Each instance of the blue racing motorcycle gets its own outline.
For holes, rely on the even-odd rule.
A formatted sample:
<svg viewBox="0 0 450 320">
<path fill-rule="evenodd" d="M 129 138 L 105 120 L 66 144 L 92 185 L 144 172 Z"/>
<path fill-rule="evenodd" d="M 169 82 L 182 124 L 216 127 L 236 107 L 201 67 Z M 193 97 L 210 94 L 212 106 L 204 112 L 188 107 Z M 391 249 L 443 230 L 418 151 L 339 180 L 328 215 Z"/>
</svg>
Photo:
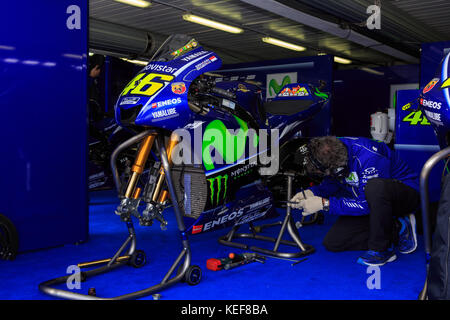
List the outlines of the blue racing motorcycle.
<svg viewBox="0 0 450 320">
<path fill-rule="evenodd" d="M 288 208 L 277 239 L 258 235 L 253 221 L 277 216 L 274 196 L 269 186 L 274 177 L 284 177 L 287 182 L 287 200 L 291 199 L 291 191 L 295 177 L 301 175 L 302 159 L 294 159 L 293 154 L 307 143 L 300 133 L 305 123 L 323 109 L 330 100 L 329 94 L 322 91 L 322 87 L 303 83 L 287 84 L 272 101 L 263 102 L 261 88 L 255 83 L 247 81 L 218 81 L 222 61 L 216 53 L 206 50 L 193 38 L 182 35 L 174 35 L 169 37 L 155 53 L 151 60 L 124 88 L 115 105 L 115 117 L 118 125 L 134 131 L 136 135 L 119 145 L 112 154 L 110 162 L 120 202 L 115 212 L 128 227 L 129 237 L 112 258 L 83 264 L 83 268 L 104 263 L 106 266 L 82 273 L 85 278 L 127 263 L 139 268 L 145 262 L 145 254 L 136 248 L 133 219 L 138 219 L 140 226 L 149 226 L 158 221 L 162 229 L 166 228 L 165 211 L 169 206 L 173 207 L 183 247 L 182 251 L 161 283 L 141 291 L 116 298 L 134 298 L 152 293 L 179 281 L 197 284 L 201 277 L 201 268 L 190 264 L 191 257 L 188 234 L 196 234 L 232 226 L 231 232 L 218 240 L 223 244 L 285 258 L 293 258 L 312 253 L 314 248 L 301 242 Z M 66 276 L 40 284 L 41 291 L 69 299 L 94 298 L 49 287 L 66 280 Z M 273 251 L 232 242 L 234 238 L 249 238 L 275 242 Z M 119 172 L 117 160 L 123 152 L 128 152 L 131 148 L 136 154 L 134 162 L 126 172 Z M 298 252 L 282 253 L 277 250 L 281 243 L 299 248 Z M 253 234 L 236 234 L 237 229 L 244 224 L 250 225 Z M 286 228 L 294 241 L 280 239 Z"/>
</svg>

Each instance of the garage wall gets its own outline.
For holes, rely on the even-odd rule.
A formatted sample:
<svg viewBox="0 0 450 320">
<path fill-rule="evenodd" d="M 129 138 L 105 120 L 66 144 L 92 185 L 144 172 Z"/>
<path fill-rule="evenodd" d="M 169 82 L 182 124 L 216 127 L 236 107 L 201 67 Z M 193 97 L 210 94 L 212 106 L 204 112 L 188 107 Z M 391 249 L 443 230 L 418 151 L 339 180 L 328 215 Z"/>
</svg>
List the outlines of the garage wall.
<svg viewBox="0 0 450 320">
<path fill-rule="evenodd" d="M 332 92 L 332 73 L 333 63 L 332 56 L 326 55 L 322 56 L 305 57 L 289 59 L 260 61 L 261 62 L 228 65 L 224 65 L 221 69 L 216 72 L 224 76 L 224 80 L 250 80 L 259 82 L 263 90 L 263 99 L 273 98 L 275 88 L 280 88 L 285 84 L 298 82 L 309 83 L 318 86 L 320 80 L 325 81 L 327 86 L 321 91 L 328 92 Z M 329 135 L 330 129 L 332 101 L 312 120 L 311 120 L 305 128 L 303 134 L 309 136 Z"/>
<path fill-rule="evenodd" d="M 0 160 L 1 175 L 0 182 L 0 212 L 10 218 L 16 226 L 19 234 L 19 251 L 38 249 L 86 240 L 88 232 L 88 203 L 86 178 L 87 156 L 87 81 L 86 63 L 87 55 L 87 1 L 75 0 L 42 1 L 24 0 L 19 2 L 11 1 L 0 12 L 0 29 L 2 33 L 0 40 L 0 108 L 3 120 L 0 129 L 0 142 L 2 153 Z"/>
<path fill-rule="evenodd" d="M 332 128 L 332 133 L 338 136 L 358 136 L 371 138 L 370 131 L 370 115 L 378 111 L 386 111 L 390 104 L 391 94 L 391 85 L 400 84 L 419 83 L 419 65 L 405 65 L 399 66 L 372 68 L 377 72 L 383 73 L 383 75 L 378 75 L 357 69 L 341 70 L 336 70 L 334 73 L 333 89 Z"/>
</svg>

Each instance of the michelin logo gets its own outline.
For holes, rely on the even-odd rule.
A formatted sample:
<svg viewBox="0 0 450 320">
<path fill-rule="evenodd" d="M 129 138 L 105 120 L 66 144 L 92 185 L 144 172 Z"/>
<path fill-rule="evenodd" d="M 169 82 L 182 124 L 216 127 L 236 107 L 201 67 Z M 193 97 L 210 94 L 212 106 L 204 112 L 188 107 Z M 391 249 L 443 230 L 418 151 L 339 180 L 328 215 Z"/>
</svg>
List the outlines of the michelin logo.
<svg viewBox="0 0 450 320">
<path fill-rule="evenodd" d="M 125 97 L 125 99 L 124 97 L 120 103 L 120 105 L 132 105 L 137 103 L 140 99 L 139 97 Z"/>
</svg>

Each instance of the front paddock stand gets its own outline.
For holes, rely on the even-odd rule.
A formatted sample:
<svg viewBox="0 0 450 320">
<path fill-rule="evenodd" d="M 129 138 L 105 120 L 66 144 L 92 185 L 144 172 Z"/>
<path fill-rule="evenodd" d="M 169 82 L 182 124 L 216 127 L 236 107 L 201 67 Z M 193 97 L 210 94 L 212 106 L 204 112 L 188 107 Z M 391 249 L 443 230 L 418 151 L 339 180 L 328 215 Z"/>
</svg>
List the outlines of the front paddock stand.
<svg viewBox="0 0 450 320">
<path fill-rule="evenodd" d="M 199 267 L 191 265 L 191 254 L 190 245 L 185 232 L 185 228 L 183 220 L 172 181 L 171 172 L 166 150 L 160 136 L 156 141 L 165 173 L 167 186 L 170 192 L 179 231 L 181 235 L 182 250 L 169 270 L 160 283 L 143 290 L 110 298 L 103 298 L 96 296 L 91 290 L 91 295 L 82 294 L 71 291 L 54 288 L 53 286 L 66 283 L 73 274 L 49 280 L 39 284 L 39 289 L 46 294 L 59 298 L 75 300 L 119 300 L 134 299 L 152 294 L 160 291 L 176 283 L 185 281 L 191 285 L 195 285 L 200 281 L 201 275 L 201 271 Z M 136 237 L 131 217 L 123 220 L 127 224 L 129 234 L 126 240 L 112 258 L 79 264 L 80 269 L 100 265 L 104 265 L 88 271 L 80 271 L 80 278 L 81 282 L 85 282 L 89 278 L 104 273 L 128 264 L 137 267 L 141 267 L 145 262 L 145 256 L 142 251 L 136 249 Z M 117 168 L 115 165 L 115 159 L 120 152 L 143 139 L 152 132 L 146 131 L 120 144 L 114 152 L 111 161 L 113 172 L 117 173 Z M 128 246 L 127 254 L 122 254 Z M 116 181 L 117 187 L 120 187 L 117 180 Z M 175 272 L 175 276 L 171 277 Z"/>
<path fill-rule="evenodd" d="M 218 242 L 223 245 L 245 250 L 249 250 L 271 256 L 281 258 L 297 258 L 309 255 L 315 252 L 315 248 L 313 246 L 303 243 L 291 215 L 291 208 L 287 205 L 286 215 L 282 223 L 278 222 L 273 224 L 258 226 L 254 226 L 250 221 L 249 225 L 252 233 L 236 233 L 241 225 L 234 226 L 228 234 L 219 238 Z M 241 243 L 232 241 L 238 238 L 247 238 L 275 243 L 274 248 L 271 250 L 255 246 L 251 246 Z M 267 227 L 271 227 L 281 225 L 277 238 L 270 237 L 257 234 L 257 232 L 262 230 Z M 283 173 L 287 178 L 287 200 L 289 201 L 292 196 L 292 184 L 294 173 L 288 172 Z M 283 252 L 279 251 L 280 244 L 297 248 L 299 251 L 291 252 Z M 293 241 L 286 240 L 282 239 L 286 229 Z"/>
</svg>

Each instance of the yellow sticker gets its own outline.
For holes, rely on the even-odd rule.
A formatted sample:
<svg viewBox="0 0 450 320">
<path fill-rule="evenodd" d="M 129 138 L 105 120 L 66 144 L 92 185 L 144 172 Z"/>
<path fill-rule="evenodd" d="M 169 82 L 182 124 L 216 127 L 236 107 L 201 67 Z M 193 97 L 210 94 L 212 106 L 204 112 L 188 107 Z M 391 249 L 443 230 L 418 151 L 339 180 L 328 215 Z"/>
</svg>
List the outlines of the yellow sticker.
<svg viewBox="0 0 450 320">
<path fill-rule="evenodd" d="M 450 78 L 449 78 L 445 80 L 441 86 L 441 89 L 446 89 L 444 88 L 450 87 Z"/>
<path fill-rule="evenodd" d="M 120 96 L 130 93 L 130 94 L 152 96 L 157 92 L 164 86 L 164 82 L 169 82 L 173 80 L 175 76 L 165 74 L 151 73 L 146 75 L 145 73 L 141 73 L 136 76 L 125 88 L 122 92 Z"/>
<path fill-rule="evenodd" d="M 402 107 L 402 110 L 407 110 L 411 107 L 411 103 L 409 103 L 405 105 Z"/>
</svg>

